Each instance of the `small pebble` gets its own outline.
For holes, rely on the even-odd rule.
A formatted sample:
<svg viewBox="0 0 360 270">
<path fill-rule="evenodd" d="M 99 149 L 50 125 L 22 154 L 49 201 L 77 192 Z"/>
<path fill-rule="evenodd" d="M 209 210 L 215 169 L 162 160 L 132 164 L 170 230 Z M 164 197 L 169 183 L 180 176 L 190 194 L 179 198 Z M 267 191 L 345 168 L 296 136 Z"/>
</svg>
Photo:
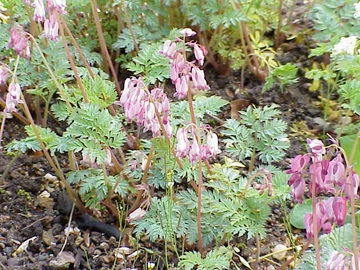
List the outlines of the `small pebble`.
<svg viewBox="0 0 360 270">
<path fill-rule="evenodd" d="M 107 250 L 109 249 L 109 244 L 105 242 L 103 242 L 99 245 L 100 247 L 101 248 L 106 251 Z"/>
<path fill-rule="evenodd" d="M 130 250 L 131 252 L 130 248 L 126 247 L 118 247 L 120 248 L 116 248 L 114 249 L 114 253 L 117 252 L 118 252 L 122 254 L 126 255 L 130 254 Z"/>
<path fill-rule="evenodd" d="M 275 254 L 272 255 L 274 259 L 276 259 L 280 261 L 284 259 L 286 255 L 287 251 L 287 247 L 285 245 L 281 244 L 277 244 L 273 249 L 273 253 Z"/>
<path fill-rule="evenodd" d="M 73 264 L 75 262 L 75 258 L 72 252 L 64 251 L 60 253 L 59 253 L 57 257 L 49 262 L 49 266 L 59 269 L 67 269 L 69 266 L 69 264 Z"/>
<path fill-rule="evenodd" d="M 55 244 L 57 242 L 53 234 L 51 229 L 47 231 L 43 231 L 42 235 L 42 239 L 44 243 L 48 246 Z"/>
</svg>

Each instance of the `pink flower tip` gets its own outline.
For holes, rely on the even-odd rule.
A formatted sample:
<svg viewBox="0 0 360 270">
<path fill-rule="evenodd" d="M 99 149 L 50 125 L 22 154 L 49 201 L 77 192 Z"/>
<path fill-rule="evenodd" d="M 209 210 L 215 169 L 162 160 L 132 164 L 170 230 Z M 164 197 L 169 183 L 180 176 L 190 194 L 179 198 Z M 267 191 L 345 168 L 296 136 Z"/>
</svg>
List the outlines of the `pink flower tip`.
<svg viewBox="0 0 360 270">
<path fill-rule="evenodd" d="M 190 37 L 196 35 L 196 32 L 189 28 L 185 28 L 181 30 L 180 33 L 186 37 Z"/>
</svg>

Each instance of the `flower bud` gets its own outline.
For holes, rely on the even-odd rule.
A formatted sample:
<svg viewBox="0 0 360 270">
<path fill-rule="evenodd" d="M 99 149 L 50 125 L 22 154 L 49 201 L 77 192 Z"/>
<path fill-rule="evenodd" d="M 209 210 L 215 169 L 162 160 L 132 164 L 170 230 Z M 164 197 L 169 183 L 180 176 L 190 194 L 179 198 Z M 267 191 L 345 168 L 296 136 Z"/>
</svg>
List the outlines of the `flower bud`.
<svg viewBox="0 0 360 270">
<path fill-rule="evenodd" d="M 180 33 L 186 37 L 188 37 L 196 35 L 196 32 L 189 28 L 185 28 L 181 30 Z"/>
</svg>

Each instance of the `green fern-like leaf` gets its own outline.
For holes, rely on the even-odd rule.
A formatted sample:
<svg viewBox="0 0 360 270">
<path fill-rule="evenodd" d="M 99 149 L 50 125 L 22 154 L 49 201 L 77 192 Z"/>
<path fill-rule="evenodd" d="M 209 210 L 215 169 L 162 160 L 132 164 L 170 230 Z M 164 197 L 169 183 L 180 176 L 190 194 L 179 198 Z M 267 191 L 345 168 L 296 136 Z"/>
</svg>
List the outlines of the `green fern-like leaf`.
<svg viewBox="0 0 360 270">
<path fill-rule="evenodd" d="M 230 265 L 230 261 L 232 257 L 232 251 L 228 248 L 222 246 L 212 250 L 208 253 L 204 259 L 201 258 L 201 253 L 193 251 L 191 252 L 185 252 L 185 254 L 180 257 L 179 266 L 186 270 L 190 270 L 195 268 L 199 270 L 206 270 L 225 269 L 229 269 Z"/>
<path fill-rule="evenodd" d="M 91 168 L 84 170 L 72 171 L 67 174 L 67 180 L 70 184 L 72 183 L 76 184 L 80 186 L 79 193 L 85 201 L 87 207 L 94 208 L 100 207 L 100 203 L 108 196 L 109 191 L 116 187 L 114 191 L 122 197 L 126 196 L 131 188 L 128 181 L 123 180 L 125 179 L 120 179 L 116 176 L 107 176 L 105 180 L 104 175 L 102 169 L 95 169 Z"/>
<path fill-rule="evenodd" d="M 89 77 L 91 76 L 85 76 L 82 81 L 89 100 L 91 103 L 100 105 L 102 109 L 107 107 L 115 102 L 117 98 L 117 92 L 116 92 L 114 83 L 108 80 L 103 80 L 100 76 L 96 76 L 93 78 Z"/>
<path fill-rule="evenodd" d="M 227 9 L 225 13 L 226 14 L 219 14 L 211 17 L 210 20 L 210 24 L 213 29 L 217 29 L 220 25 L 226 27 L 224 28 L 228 28 L 231 26 L 236 26 L 238 22 L 242 21 L 246 21 L 247 19 L 246 15 L 240 10 L 239 9 L 235 9 L 231 10 L 232 9 Z"/>
<path fill-rule="evenodd" d="M 28 150 L 38 151 L 42 149 L 41 148 L 36 135 L 31 125 L 25 127 L 25 130 L 28 136 L 28 137 L 19 141 L 14 141 L 7 145 L 7 150 L 11 152 L 15 150 L 18 151 L 25 152 Z M 61 141 L 61 137 L 60 137 L 54 132 L 48 128 L 44 128 L 37 126 L 36 128 L 38 132 L 41 139 L 47 148 L 49 150 L 50 150 L 52 155 L 59 151 L 58 145 Z"/>
<path fill-rule="evenodd" d="M 150 241 L 154 241 L 158 239 L 164 239 L 168 241 L 172 240 L 176 237 L 183 237 L 187 231 L 188 225 L 182 217 L 182 215 L 177 204 L 170 198 L 166 196 L 165 197 L 159 198 L 156 197 L 152 199 L 151 205 L 149 210 L 144 218 L 133 222 L 135 226 L 134 232 L 138 237 L 144 231 L 149 237 Z"/>
<path fill-rule="evenodd" d="M 295 83 L 299 80 L 296 77 L 296 76 L 298 69 L 296 66 L 290 63 L 286 63 L 288 64 L 278 66 L 271 71 L 270 75 L 266 78 L 266 82 L 262 90 L 264 92 L 270 89 L 276 83 L 274 82 L 278 82 L 280 87 L 280 90 L 283 91 L 285 86 L 291 84 Z"/>
<path fill-rule="evenodd" d="M 51 106 L 51 110 L 54 114 L 57 119 L 61 121 L 65 121 L 71 114 L 68 107 L 65 102 L 63 102 L 59 101 Z"/>
<path fill-rule="evenodd" d="M 331 40 L 334 36 L 339 37 L 358 35 L 360 28 L 360 22 L 354 17 L 355 9 L 353 5 L 354 1 L 344 1 L 331 0 L 324 2 L 320 2 L 313 6 L 310 11 L 310 18 L 314 24 L 314 29 L 318 31 L 312 37 L 317 41 L 326 41 Z M 344 23 L 345 20 L 348 23 Z"/>
<path fill-rule="evenodd" d="M 76 112 L 74 116 L 71 116 L 71 125 L 69 126 L 64 134 L 66 136 L 70 136 L 76 138 L 83 139 L 83 141 L 88 140 L 93 142 L 99 145 L 102 144 L 113 148 L 117 148 L 121 146 L 124 142 L 125 136 L 121 129 L 121 124 L 119 120 L 115 117 L 111 115 L 107 109 L 101 109 L 100 105 L 88 103 L 81 104 L 79 109 L 76 109 Z"/>
<path fill-rule="evenodd" d="M 228 119 L 224 125 L 225 129 L 221 133 L 226 137 L 222 140 L 226 145 L 226 150 L 231 156 L 240 159 L 238 160 L 243 160 L 249 157 L 251 157 L 252 153 L 255 143 L 253 137 L 252 131 L 244 126 L 238 121 L 234 119 Z"/>
<path fill-rule="evenodd" d="M 246 111 L 240 112 L 241 116 L 241 120 L 240 121 L 232 119 L 227 120 L 224 126 L 225 128 L 222 132 L 225 138 L 223 140 L 226 145 L 226 150 L 231 156 L 242 160 L 256 155 L 262 163 L 269 164 L 272 162 L 281 160 L 285 156 L 285 151 L 289 146 L 289 141 L 287 138 L 286 132 L 287 124 L 282 120 L 277 118 L 280 114 L 280 110 L 277 110 L 278 105 L 273 105 L 260 108 L 248 107 Z"/>
<path fill-rule="evenodd" d="M 360 115 L 360 81 L 358 80 L 348 80 L 344 84 L 340 86 L 339 93 L 343 102 L 343 107 L 350 109 L 356 113 L 356 114 Z M 347 103 L 344 102 L 349 102 Z"/>
<path fill-rule="evenodd" d="M 220 112 L 222 107 L 229 103 L 225 100 L 224 100 L 217 96 L 212 96 L 208 97 L 204 96 L 199 96 L 194 100 L 193 104 L 196 118 L 199 123 L 203 123 L 204 114 L 215 115 Z M 188 102 L 184 101 L 180 101 L 172 104 L 170 111 L 171 111 L 172 122 L 176 125 L 184 121 L 184 119 L 190 119 L 190 114 L 188 106 Z"/>
<path fill-rule="evenodd" d="M 41 149 L 41 148 L 37 140 L 33 138 L 28 137 L 20 140 L 15 140 L 5 146 L 8 152 L 15 152 L 19 151 L 23 153 L 24 153 L 29 150 L 34 151 L 40 151 Z"/>
<path fill-rule="evenodd" d="M 142 46 L 137 56 L 132 59 L 133 61 L 126 64 L 125 67 L 130 71 L 137 75 L 142 75 L 142 76 L 146 84 L 153 84 L 160 80 L 162 82 L 166 79 L 170 78 L 170 69 L 169 60 L 159 53 L 159 50 L 163 47 L 163 42 L 159 42 L 152 44 L 146 44 Z"/>
</svg>

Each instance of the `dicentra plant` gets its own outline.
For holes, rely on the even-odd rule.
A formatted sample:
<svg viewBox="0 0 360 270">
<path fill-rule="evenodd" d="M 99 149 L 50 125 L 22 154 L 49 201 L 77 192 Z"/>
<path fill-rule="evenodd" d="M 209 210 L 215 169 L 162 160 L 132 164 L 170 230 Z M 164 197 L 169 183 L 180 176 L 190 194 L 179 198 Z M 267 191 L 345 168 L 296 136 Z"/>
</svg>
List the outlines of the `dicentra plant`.
<svg viewBox="0 0 360 270">
<path fill-rule="evenodd" d="M 142 72 L 136 67 L 140 76 L 126 78 L 120 97 L 116 85 L 99 69 L 91 67 L 82 49 L 71 37 L 71 32 L 65 35 L 66 25 L 63 16 L 67 5 L 61 1 L 48 1 L 46 7 L 47 13 L 41 13 L 43 7 L 35 5 L 34 21 L 44 22 L 45 39 L 36 39 L 19 25 L 12 27 L 9 44 L 16 54 L 14 64 L 1 67 L 1 83 L 10 82 L 4 106 L 1 134 L 10 113 L 23 112 L 29 124 L 25 129 L 28 137 L 6 145 L 8 152 L 42 151 L 80 211 L 106 208 L 125 225 L 135 225 L 134 232 L 139 238 L 146 233 L 151 241 L 163 240 L 166 253 L 172 249 L 180 259 L 180 265 L 188 270 L 196 266 L 207 270 L 210 263 L 213 268 L 223 269 L 227 268 L 236 249 L 231 248 L 233 238 L 240 235 L 258 239 L 266 235 L 265 222 L 270 212 L 269 204 L 286 196 L 286 177 L 270 164 L 280 160 L 289 144 L 285 134 L 286 124 L 277 118 L 279 113 L 275 106 L 267 106 L 261 109 L 251 107 L 244 113 L 241 121 L 227 121 L 223 130 L 224 136 L 228 136 L 225 142 L 225 153 L 229 153 L 236 161 L 232 160 L 221 154 L 217 134 L 207 122 L 207 117 L 217 114 L 227 102 L 216 96 L 207 97 L 208 86 L 202 66 L 208 53 L 204 46 L 191 39 L 197 33 L 188 28 L 173 31 L 171 39 L 166 39 L 156 57 L 148 62 L 158 46 L 149 47 L 148 57 L 134 59 L 145 68 Z M 54 119 L 65 124 L 62 130 L 52 129 L 36 124 L 28 105 L 34 95 L 44 99 L 46 112 L 49 106 Z M 23 96 L 24 84 L 19 73 L 25 67 L 35 69 L 34 76 L 28 78 L 35 90 L 29 91 L 30 101 Z M 160 84 L 149 84 L 168 77 L 176 91 L 169 95 Z M 246 158 L 251 158 L 248 170 L 239 171 Z M 68 168 L 60 167 L 59 157 L 68 159 Z M 184 252 L 184 247 L 196 244 L 198 251 Z M 165 66 L 165 59 L 169 70 L 151 73 L 153 69 Z M 205 247 L 215 244 L 214 250 L 206 254 Z M 60 55 L 66 59 L 57 64 L 55 60 Z M 67 37 L 72 41 L 72 49 L 66 41 Z M 62 37 L 62 46 L 57 40 Z M 35 49 L 30 50 L 30 41 Z M 95 60 L 92 65 L 101 65 Z M 47 44 L 44 48 L 39 43 Z"/>
<path fill-rule="evenodd" d="M 297 156 L 292 160 L 291 168 L 286 172 L 292 175 L 288 182 L 291 187 L 291 194 L 297 203 L 302 203 L 305 196 L 311 198 L 311 210 L 303 216 L 308 242 L 304 247 L 302 253 L 312 243 L 314 244 L 315 254 L 311 253 L 306 253 L 297 269 L 307 269 L 311 268 L 332 270 L 339 269 L 358 269 L 359 261 L 358 223 L 356 218 L 357 212 L 356 200 L 358 199 L 359 178 L 353 168 L 350 164 L 345 152 L 333 138 L 332 144 L 326 148 L 320 140 L 316 139 L 312 140 L 308 139 L 309 153 Z M 331 234 L 331 236 L 319 238 L 320 234 Z M 300 213 L 294 211 L 293 216 Z M 344 226 L 347 222 L 349 226 Z"/>
</svg>

